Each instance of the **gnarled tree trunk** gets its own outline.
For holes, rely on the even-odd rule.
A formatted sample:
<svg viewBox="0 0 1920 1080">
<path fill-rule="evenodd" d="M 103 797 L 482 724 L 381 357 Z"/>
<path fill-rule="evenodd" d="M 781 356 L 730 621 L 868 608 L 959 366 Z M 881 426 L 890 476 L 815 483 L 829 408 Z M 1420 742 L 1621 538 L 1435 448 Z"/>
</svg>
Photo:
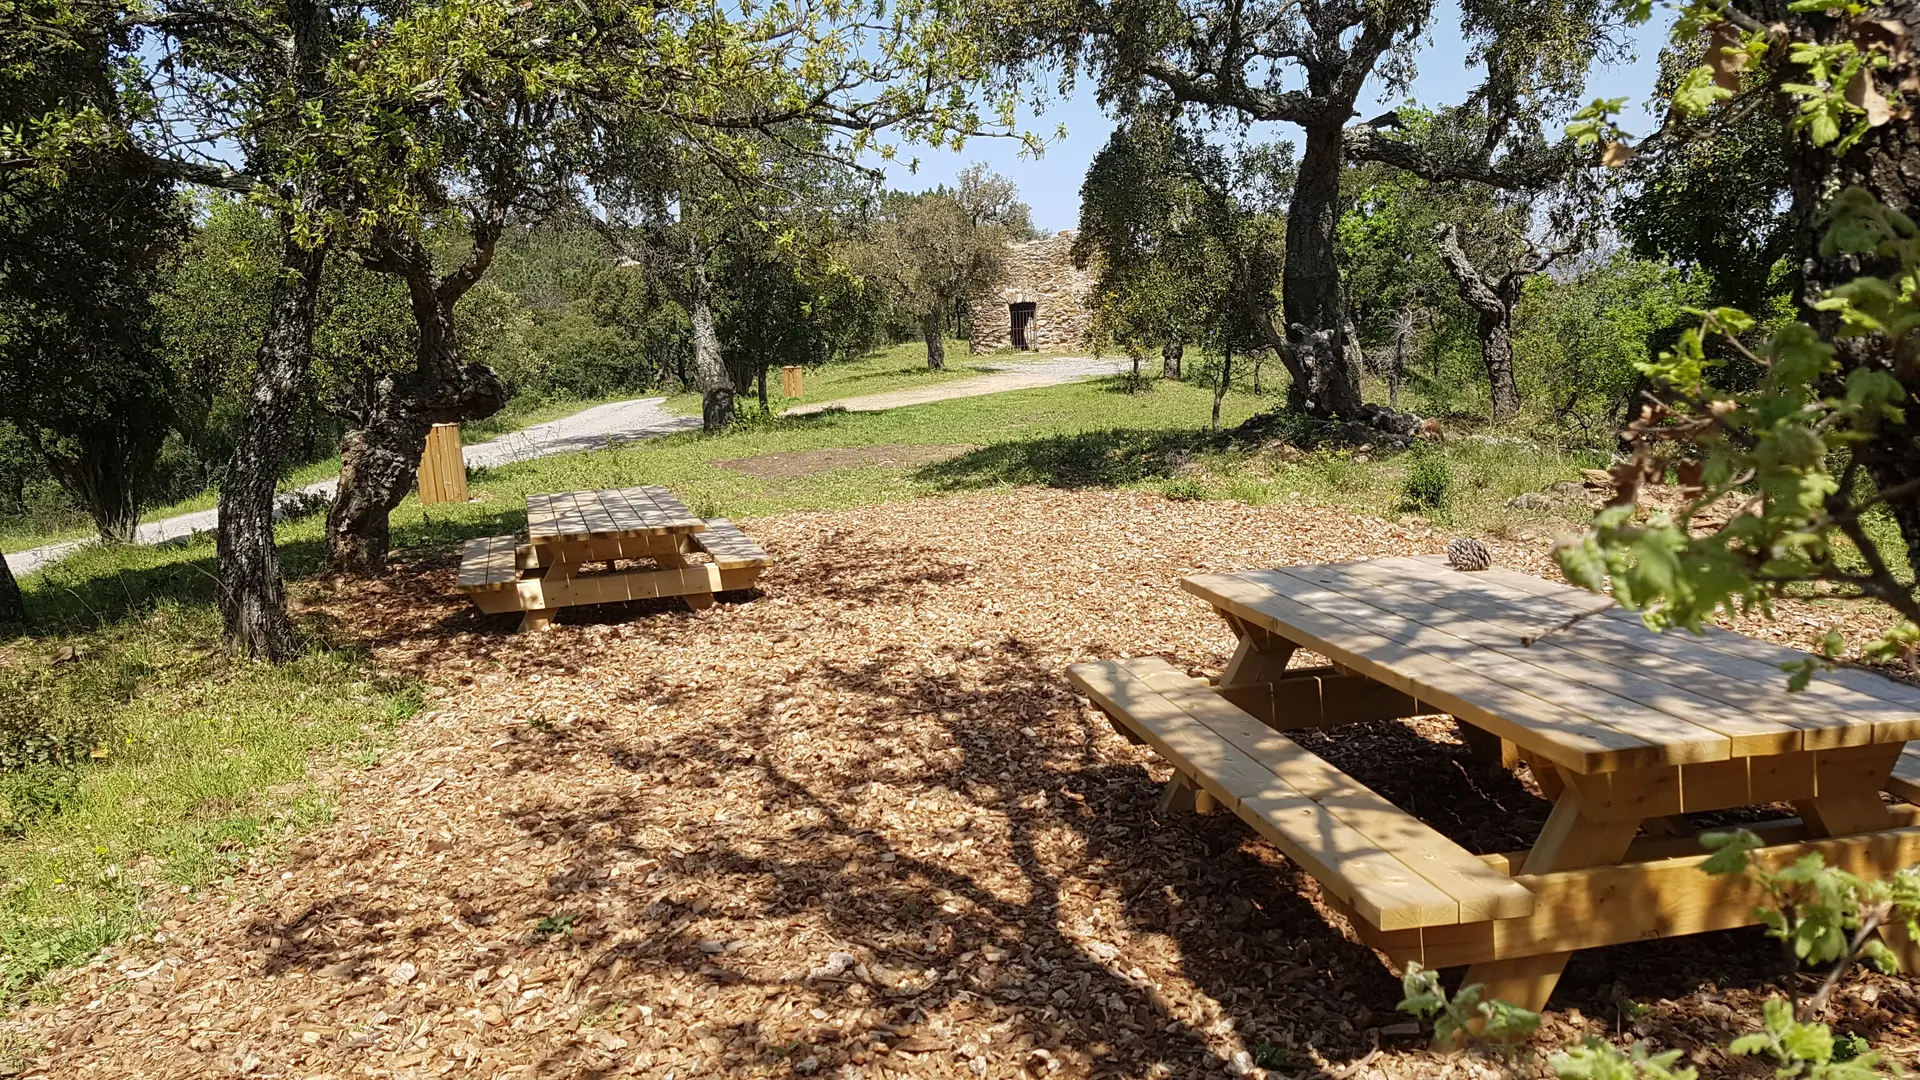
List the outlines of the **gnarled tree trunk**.
<svg viewBox="0 0 1920 1080">
<path fill-rule="evenodd" d="M 274 492 L 309 367 L 319 285 L 326 254 L 325 246 L 305 247 L 298 240 L 290 213 L 281 215 L 282 269 L 273 283 L 266 329 L 259 349 L 248 402 L 218 499 L 217 554 L 220 605 L 228 647 L 246 656 L 278 662 L 293 658 L 298 648 L 288 612 L 274 535 Z"/>
<path fill-rule="evenodd" d="M 734 399 L 736 390 L 725 362 L 711 305 L 711 285 L 707 274 L 704 253 L 696 250 L 689 266 L 689 298 L 688 309 L 692 326 L 693 350 L 696 384 L 702 395 L 703 429 L 710 434 L 722 431 L 733 422 L 735 415 Z"/>
<path fill-rule="evenodd" d="M 1841 338 L 1839 314 L 1814 307 L 1826 292 L 1866 274 L 1891 280 L 1900 272 L 1896 260 L 1824 254 L 1819 246 L 1827 230 L 1823 215 L 1834 192 L 1858 186 L 1892 209 L 1912 217 L 1920 216 L 1920 123 L 1897 115 L 1887 123 L 1871 129 L 1841 157 L 1797 137 L 1788 156 L 1798 262 L 1805 274 L 1799 314 L 1835 346 L 1842 370 L 1833 382 L 1837 393 L 1846 373 L 1857 367 L 1879 368 L 1900 379 L 1908 394 L 1903 422 L 1884 426 L 1881 436 L 1855 450 L 1878 489 L 1890 493 L 1886 504 L 1906 544 L 1908 565 L 1920 576 L 1920 406 L 1920 367 L 1877 334 Z M 1875 15 L 1904 24 L 1906 42 L 1920 42 L 1920 1 L 1898 0 L 1880 7 Z M 1902 60 L 1874 76 L 1874 84 L 1884 90 L 1920 77 L 1920 50 L 1904 48 Z M 1850 41 L 1855 30 L 1848 24 L 1805 15 L 1798 19 L 1824 26 L 1823 40 Z M 1784 77 L 1798 78 L 1798 68 L 1791 68 Z"/>
<path fill-rule="evenodd" d="M 929 370 L 944 370 L 945 364 L 944 337 L 941 317 L 937 310 L 922 317 L 923 340 L 925 345 Z"/>
<path fill-rule="evenodd" d="M 1439 256 L 1456 283 L 1461 299 L 1476 311 L 1478 318 L 1478 334 L 1491 390 L 1492 417 L 1496 421 L 1509 420 L 1519 412 L 1521 402 L 1513 365 L 1512 336 L 1512 315 L 1523 283 L 1530 271 L 1517 269 L 1497 279 L 1474 267 L 1459 244 L 1457 229 L 1451 223 L 1440 226 L 1435 233 Z"/>
<path fill-rule="evenodd" d="M 21 591 L 6 561 L 4 554 L 0 552 L 0 626 L 19 625 L 26 623 L 26 615 Z"/>
<path fill-rule="evenodd" d="M 342 470 L 336 496 L 328 515 L 326 535 L 329 567 L 341 573 L 375 573 L 383 568 L 391 545 L 390 516 L 413 485 L 430 428 L 437 423 L 455 423 L 491 416 L 505 406 L 506 390 L 494 372 L 483 364 L 465 364 L 455 329 L 453 307 L 489 266 L 500 230 L 497 220 L 477 229 L 471 253 L 461 268 L 443 277 L 434 275 L 431 257 L 417 236 L 385 234 L 378 238 L 379 255 L 368 264 L 405 280 L 417 332 L 415 370 L 379 382 L 358 424 L 346 432 L 341 439 Z"/>
<path fill-rule="evenodd" d="M 1177 338 L 1171 338 L 1162 347 L 1163 367 L 1163 377 L 1176 382 L 1182 380 L 1182 364 L 1184 353 L 1184 343 Z"/>
<path fill-rule="evenodd" d="M 1342 124 L 1347 114 L 1340 111 L 1336 120 L 1310 126 L 1288 212 L 1282 291 L 1285 338 L 1273 343 L 1295 379 L 1288 396 L 1289 407 L 1320 417 L 1356 418 L 1362 402 L 1359 372 L 1347 349 L 1347 319 L 1336 256 L 1335 232 L 1339 216 L 1340 181 L 1344 160 Z"/>
</svg>

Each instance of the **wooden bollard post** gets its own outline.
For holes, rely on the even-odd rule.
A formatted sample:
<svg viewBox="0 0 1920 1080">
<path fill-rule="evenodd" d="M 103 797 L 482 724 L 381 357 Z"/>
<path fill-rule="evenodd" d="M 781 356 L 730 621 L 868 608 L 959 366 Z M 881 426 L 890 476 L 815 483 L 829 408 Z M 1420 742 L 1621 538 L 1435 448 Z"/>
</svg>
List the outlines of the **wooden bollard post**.
<svg viewBox="0 0 1920 1080">
<path fill-rule="evenodd" d="M 782 383 L 784 396 L 790 399 L 795 399 L 803 397 L 803 368 L 799 366 L 783 366 L 782 371 Z"/>
<path fill-rule="evenodd" d="M 424 505 L 452 502 L 467 502 L 468 494 L 459 424 L 435 424 L 430 430 L 418 471 L 418 485 L 420 501 Z"/>
</svg>

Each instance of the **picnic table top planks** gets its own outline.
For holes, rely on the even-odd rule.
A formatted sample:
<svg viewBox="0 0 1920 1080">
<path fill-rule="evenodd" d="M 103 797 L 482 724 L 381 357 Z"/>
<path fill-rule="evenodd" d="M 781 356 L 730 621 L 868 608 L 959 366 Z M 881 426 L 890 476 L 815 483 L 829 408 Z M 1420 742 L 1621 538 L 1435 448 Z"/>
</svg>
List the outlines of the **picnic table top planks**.
<svg viewBox="0 0 1920 1080">
<path fill-rule="evenodd" d="M 1864 671 L 1842 669 L 1818 675 L 1806 691 L 1789 693 L 1781 666 L 1806 654 L 1729 632 L 1648 631 L 1631 613 L 1605 609 L 1610 601 L 1584 590 L 1504 570 L 1454 572 L 1440 557 L 1411 557 L 1188 577 L 1182 586 L 1221 610 L 1515 743 L 1531 753 L 1583 774 L 1890 743 L 1920 738 L 1920 690 Z"/>
<path fill-rule="evenodd" d="M 667 489 L 656 485 L 626 488 L 527 495 L 528 539 L 536 545 L 600 537 L 630 537 L 651 534 L 697 533 L 705 530 L 707 524 Z"/>
</svg>

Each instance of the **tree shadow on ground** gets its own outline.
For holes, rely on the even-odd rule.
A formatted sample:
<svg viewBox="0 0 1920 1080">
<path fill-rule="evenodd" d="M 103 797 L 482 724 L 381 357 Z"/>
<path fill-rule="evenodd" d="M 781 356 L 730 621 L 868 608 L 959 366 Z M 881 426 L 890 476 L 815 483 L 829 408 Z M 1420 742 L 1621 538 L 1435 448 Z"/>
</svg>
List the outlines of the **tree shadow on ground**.
<svg viewBox="0 0 1920 1080">
<path fill-rule="evenodd" d="M 1001 733 L 968 721 L 982 716 L 1027 716 L 1035 693 L 1057 691 L 1055 677 L 1009 641 L 986 692 L 959 703 L 942 678 L 908 675 L 885 661 L 827 669 L 834 689 L 886 705 L 863 716 L 859 724 L 882 746 L 892 719 L 916 712 L 958 713 L 946 728 L 962 754 L 946 766 L 917 767 L 880 754 L 861 765 L 803 776 L 774 764 L 762 750 L 783 724 L 771 703 L 703 735 L 623 747 L 618 728 L 594 726 L 549 749 L 558 756 L 595 746 L 648 784 L 700 790 L 724 774 L 754 773 L 769 817 L 800 817 L 808 823 L 776 846 L 719 829 L 680 836 L 691 851 L 678 856 L 635 841 L 648 812 L 613 798 L 587 806 L 523 806 L 511 819 L 536 839 L 568 838 L 573 864 L 551 880 L 548 903 L 600 907 L 608 898 L 607 866 L 644 859 L 663 864 L 650 895 L 729 897 L 722 912 L 668 899 L 576 932 L 576 940 L 603 946 L 593 962 L 594 973 L 667 964 L 710 983 L 816 995 L 828 1009 L 864 1006 L 885 1011 L 891 1027 L 919 1029 L 933 1017 L 983 1010 L 1015 1031 L 995 1052 L 1043 1050 L 1081 1065 L 1133 1071 L 1156 1063 L 1214 1073 L 1226 1063 L 1217 1049 L 1229 1029 L 1251 1046 L 1315 1048 L 1336 1062 L 1367 1052 L 1365 1030 L 1390 1012 L 1397 984 L 1366 948 L 1348 941 L 1307 899 L 1311 880 L 1264 852 L 1230 819 L 1157 815 L 1158 787 L 1140 766 L 1093 762 L 1069 771 L 1036 770 Z M 803 915 L 823 919 L 859 966 L 829 973 L 830 952 L 774 977 L 713 947 L 716 919 L 764 926 Z M 893 836 L 864 822 L 866 808 L 901 788 L 966 790 L 982 808 L 933 836 Z M 1110 939 L 1153 939 L 1148 948 L 1173 950 L 1203 1000 L 1181 1000 L 1141 972 Z M 873 1033 L 820 1028 L 801 1035 L 809 1047 L 849 1059 Z M 961 844 L 992 849 L 984 875 L 942 851 Z M 757 1019 L 708 1013 L 708 1021 L 747 1035 Z M 981 778 L 1016 775 L 1020 776 L 989 792 Z"/>
<path fill-rule="evenodd" d="M 1225 446 L 1225 437 L 1202 431 L 1135 429 L 1113 429 L 1001 442 L 918 468 L 912 478 L 942 491 L 970 490 L 1012 484 L 1037 485 L 1065 488 L 1112 487 L 1171 477 L 1197 454 Z"/>
<path fill-rule="evenodd" d="M 1317 900 L 1317 884 L 1232 816 L 1159 812 L 1160 762 L 1120 748 L 1059 675 L 1059 642 L 908 624 L 925 589 L 976 583 L 967 553 L 850 537 L 785 570 L 784 598 L 836 597 L 767 621 L 712 625 L 804 661 L 804 677 L 731 667 L 724 715 L 695 716 L 718 695 L 641 655 L 595 674 L 627 677 L 604 705 L 554 723 L 488 729 L 463 763 L 502 780 L 468 816 L 494 852 L 539 851 L 554 856 L 517 883 L 470 874 L 436 886 L 465 923 L 490 928 L 480 944 L 443 925 L 425 942 L 459 978 L 487 966 L 570 963 L 568 978 L 620 1002 L 688 1016 L 687 1046 L 717 1040 L 699 1072 L 880 1065 L 872 1044 L 882 1041 L 961 1077 L 973 1053 L 1034 1073 L 1073 1075 L 1219 1075 L 1236 1042 L 1289 1076 L 1314 1076 L 1316 1054 L 1337 1075 L 1355 1074 L 1398 1017 L 1399 983 Z M 1773 943 L 1748 930 L 1580 953 L 1553 1001 L 1682 1050 L 1724 1045 L 1727 1025 L 1746 1022 L 1777 971 Z M 1474 851 L 1505 851 L 1530 844 L 1547 806 L 1510 776 L 1480 773 L 1455 741 L 1396 721 L 1300 735 L 1311 748 Z M 346 892 L 318 899 L 325 929 L 303 912 L 258 924 L 254 935 L 294 951 L 274 963 L 348 971 L 387 941 L 380 899 Z M 849 649 L 806 649 L 814 620 L 845 617 L 851 602 L 882 597 L 900 609 L 901 633 Z M 475 634 L 468 644 L 551 678 L 590 664 L 609 646 L 610 633 L 546 639 L 517 651 Z M 1077 641 L 1075 649 L 1112 656 L 1129 641 Z M 455 658 L 445 639 L 418 635 L 444 665 Z M 649 724 L 654 707 L 690 714 L 676 723 Z M 1384 1036 L 1393 1050 L 1417 1047 L 1412 1034 Z M 408 899 L 434 909 L 432 891 Z"/>
<path fill-rule="evenodd" d="M 89 549 L 46 567 L 22 584 L 31 635 L 56 634 L 113 625 L 151 610 L 157 604 L 210 605 L 217 599 L 218 583 L 214 537 L 203 533 L 153 546 Z M 279 548 L 283 572 L 289 580 L 313 575 L 324 563 L 324 554 L 318 541 L 283 542 Z"/>
</svg>

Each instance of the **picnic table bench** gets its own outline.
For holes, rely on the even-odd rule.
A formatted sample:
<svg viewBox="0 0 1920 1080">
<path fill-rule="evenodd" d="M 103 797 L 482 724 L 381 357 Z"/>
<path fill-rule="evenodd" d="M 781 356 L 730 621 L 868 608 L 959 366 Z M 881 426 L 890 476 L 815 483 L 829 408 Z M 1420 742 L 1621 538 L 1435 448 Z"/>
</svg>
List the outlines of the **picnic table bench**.
<svg viewBox="0 0 1920 1080">
<path fill-rule="evenodd" d="M 458 586 L 482 612 L 524 611 L 520 630 L 544 628 L 561 607 L 658 597 L 681 596 L 694 611 L 710 607 L 715 592 L 749 588 L 774 560 L 727 519 L 700 519 L 665 487 L 643 486 L 631 488 L 527 495 L 528 537 L 507 535 L 470 539 L 463 549 Z M 604 570 L 586 571 L 587 564 L 604 564 Z"/>
<path fill-rule="evenodd" d="M 1225 618 L 1239 639 L 1233 659 L 1215 686 L 1153 657 L 1073 665 L 1067 675 L 1126 737 L 1152 746 L 1176 770 L 1165 802 L 1204 812 L 1226 806 L 1313 876 L 1363 940 L 1397 963 L 1469 967 L 1467 981 L 1486 984 L 1486 994 L 1538 1011 L 1574 950 L 1751 925 L 1762 897 L 1748 881 L 1711 877 L 1698 868 L 1707 856 L 1683 814 L 1791 802 L 1799 816 L 1754 827 L 1768 843 L 1753 858 L 1775 868 L 1817 851 L 1829 864 L 1872 877 L 1920 862 L 1920 807 L 1886 805 L 1881 791 L 1920 800 L 1920 754 L 1902 748 L 1920 733 L 1920 689 L 1846 667 L 1819 675 L 1805 691 L 1789 694 L 1781 665 L 1804 654 L 1726 631 L 1653 633 L 1603 596 L 1510 571 L 1458 572 L 1435 556 L 1190 576 L 1181 583 Z M 1466 850 L 1286 736 L 1284 732 L 1435 713 L 1450 713 L 1479 752 L 1527 762 L 1554 808 L 1529 852 L 1481 855 Z M 1326 656 L 1330 667 L 1289 668 L 1300 648 Z"/>
</svg>

